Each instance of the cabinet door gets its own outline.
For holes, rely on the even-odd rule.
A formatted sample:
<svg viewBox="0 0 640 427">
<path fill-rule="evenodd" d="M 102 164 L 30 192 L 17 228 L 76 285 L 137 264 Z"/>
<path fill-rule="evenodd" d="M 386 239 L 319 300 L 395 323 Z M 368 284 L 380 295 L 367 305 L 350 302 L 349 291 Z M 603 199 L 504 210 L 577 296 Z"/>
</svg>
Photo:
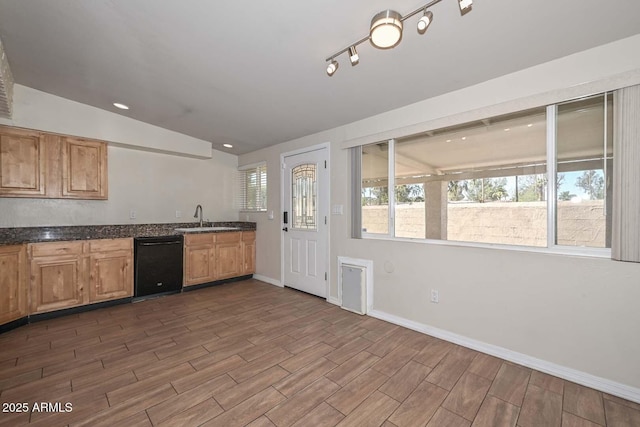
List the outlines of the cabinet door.
<svg viewBox="0 0 640 427">
<path fill-rule="evenodd" d="M 30 296 L 31 304 L 30 313 L 38 313 L 78 306 L 84 303 L 84 299 L 82 257 L 75 255 L 55 256 L 31 259 L 31 291 Z"/>
<path fill-rule="evenodd" d="M 0 127 L 0 196 L 21 197 L 36 197 L 45 195 L 45 155 L 39 132 Z"/>
<path fill-rule="evenodd" d="M 22 245 L 0 247 L 0 324 L 4 324 L 27 315 L 27 288 L 26 275 L 27 271 L 26 260 L 26 247 Z"/>
<path fill-rule="evenodd" d="M 223 243 L 216 243 L 215 255 L 216 263 L 216 279 L 222 279 L 241 276 L 241 262 L 242 258 L 241 251 L 241 246 L 240 242 Z"/>
<path fill-rule="evenodd" d="M 184 263 L 184 285 L 187 286 L 209 282 L 215 280 L 215 269 L 214 254 L 215 254 L 213 245 L 201 245 L 199 246 L 186 246 L 184 253 L 185 262 Z"/>
<path fill-rule="evenodd" d="M 65 137 L 63 143 L 62 155 L 63 159 L 62 175 L 63 181 L 62 192 L 63 198 L 94 199 L 107 199 L 108 194 L 107 183 L 107 151 L 106 142 L 87 140 L 77 138 Z"/>
<path fill-rule="evenodd" d="M 243 258 L 242 271 L 242 275 L 254 274 L 256 266 L 255 263 L 256 246 L 255 245 L 255 232 L 251 231 L 252 232 L 242 232 L 242 254 Z"/>
<path fill-rule="evenodd" d="M 128 297 L 133 295 L 133 271 L 132 267 L 133 263 L 131 251 L 120 251 L 97 253 L 92 253 L 90 257 L 90 264 L 89 295 L 90 303 L 120 298 Z"/>
</svg>

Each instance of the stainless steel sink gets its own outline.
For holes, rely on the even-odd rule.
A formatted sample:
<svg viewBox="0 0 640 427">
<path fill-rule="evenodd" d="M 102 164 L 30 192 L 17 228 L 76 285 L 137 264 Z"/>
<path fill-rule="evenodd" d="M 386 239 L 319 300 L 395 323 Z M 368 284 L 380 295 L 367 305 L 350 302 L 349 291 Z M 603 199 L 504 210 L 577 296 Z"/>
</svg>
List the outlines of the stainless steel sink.
<svg viewBox="0 0 640 427">
<path fill-rule="evenodd" d="M 179 228 L 173 229 L 178 232 L 191 233 L 201 232 L 222 231 L 229 231 L 240 230 L 240 228 L 234 227 L 192 227 L 188 228 Z"/>
</svg>

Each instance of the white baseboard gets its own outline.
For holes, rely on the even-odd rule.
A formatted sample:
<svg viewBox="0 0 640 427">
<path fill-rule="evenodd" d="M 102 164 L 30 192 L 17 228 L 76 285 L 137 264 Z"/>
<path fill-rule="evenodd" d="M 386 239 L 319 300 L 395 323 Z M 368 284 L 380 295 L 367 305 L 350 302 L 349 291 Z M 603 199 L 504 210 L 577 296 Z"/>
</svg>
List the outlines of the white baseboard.
<svg viewBox="0 0 640 427">
<path fill-rule="evenodd" d="M 272 285 L 279 287 L 284 287 L 279 280 L 273 279 L 266 276 L 261 275 L 257 274 L 254 274 L 253 277 L 254 279 L 259 280 Z"/>
<path fill-rule="evenodd" d="M 376 310 L 371 310 L 367 314 L 373 317 L 401 326 L 472 349 L 558 377 L 635 402 L 640 404 L 640 389 L 619 383 L 583 372 L 520 353 L 501 347 L 479 341 L 441 329 Z"/>
<path fill-rule="evenodd" d="M 332 304 L 340 306 L 341 304 L 340 300 L 337 298 L 329 296 L 328 298 L 327 296 L 327 302 L 331 303 Z"/>
</svg>

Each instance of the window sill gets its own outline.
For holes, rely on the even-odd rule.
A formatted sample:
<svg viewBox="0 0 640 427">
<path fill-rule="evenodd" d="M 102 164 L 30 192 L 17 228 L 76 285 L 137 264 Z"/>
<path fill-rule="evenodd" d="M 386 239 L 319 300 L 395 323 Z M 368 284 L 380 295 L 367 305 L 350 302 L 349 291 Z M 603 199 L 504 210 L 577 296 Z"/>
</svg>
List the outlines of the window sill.
<svg viewBox="0 0 640 427">
<path fill-rule="evenodd" d="M 540 247 L 483 243 L 439 240 L 431 239 L 421 239 L 393 237 L 387 235 L 363 234 L 362 239 L 381 240 L 415 243 L 460 247 L 491 249 L 536 253 L 571 256 L 611 259 L 611 248 L 606 248 L 571 247 L 567 246 Z"/>
</svg>

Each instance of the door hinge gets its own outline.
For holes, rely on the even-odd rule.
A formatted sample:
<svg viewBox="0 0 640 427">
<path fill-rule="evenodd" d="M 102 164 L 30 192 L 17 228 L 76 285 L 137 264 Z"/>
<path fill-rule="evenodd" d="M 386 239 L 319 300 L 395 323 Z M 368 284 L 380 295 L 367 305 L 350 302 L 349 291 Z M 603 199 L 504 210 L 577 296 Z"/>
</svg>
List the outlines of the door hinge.
<svg viewBox="0 0 640 427">
<path fill-rule="evenodd" d="M 326 170 L 327 166 L 327 162 L 325 159 L 324 163 L 324 167 Z"/>
<path fill-rule="evenodd" d="M 327 275 L 326 271 L 324 275 L 325 281 L 327 280 Z"/>
<path fill-rule="evenodd" d="M 326 226 L 327 222 L 327 218 L 325 215 L 324 219 L 324 223 Z"/>
</svg>

